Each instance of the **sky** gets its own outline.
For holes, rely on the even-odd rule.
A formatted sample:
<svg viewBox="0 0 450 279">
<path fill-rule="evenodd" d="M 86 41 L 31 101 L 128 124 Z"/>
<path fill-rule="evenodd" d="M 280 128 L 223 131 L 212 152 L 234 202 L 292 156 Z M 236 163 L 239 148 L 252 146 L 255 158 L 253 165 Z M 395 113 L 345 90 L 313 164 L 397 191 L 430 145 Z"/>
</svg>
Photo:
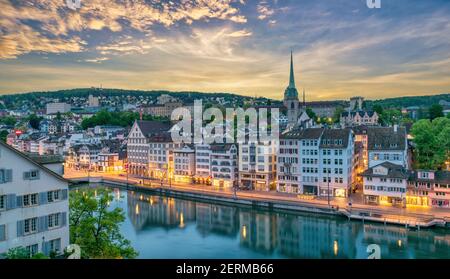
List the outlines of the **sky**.
<svg viewBox="0 0 450 279">
<path fill-rule="evenodd" d="M 68 5 L 66 0 L 0 0 L 0 94 L 92 87 L 150 90 L 225 92 L 281 99 L 288 84 L 290 50 L 294 52 L 295 77 L 298 90 L 306 89 L 307 101 L 346 99 L 356 95 L 371 99 L 400 96 L 425 95 L 450 92 L 450 0 L 381 0 L 381 8 L 370 9 L 365 0 L 177 0 L 167 1 L 145 0 L 67 0 L 81 5 Z"/>
</svg>

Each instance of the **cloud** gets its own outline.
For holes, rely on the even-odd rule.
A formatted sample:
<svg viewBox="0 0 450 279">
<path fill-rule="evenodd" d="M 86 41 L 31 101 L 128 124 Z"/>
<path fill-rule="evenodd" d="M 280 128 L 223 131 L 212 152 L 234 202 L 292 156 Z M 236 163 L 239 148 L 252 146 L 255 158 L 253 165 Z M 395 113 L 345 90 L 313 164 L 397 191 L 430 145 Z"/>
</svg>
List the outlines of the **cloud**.
<svg viewBox="0 0 450 279">
<path fill-rule="evenodd" d="M 103 63 L 101 62 L 106 61 L 110 59 L 111 58 L 105 57 L 97 57 L 99 58 L 90 59 L 86 59 L 83 61 L 90 63 Z"/>
<path fill-rule="evenodd" d="M 241 30 L 235 30 L 228 27 L 219 27 L 221 28 L 209 29 L 204 29 L 194 28 L 191 35 L 180 34 L 166 39 L 164 44 L 155 45 L 155 47 L 164 52 L 169 53 L 172 55 L 184 56 L 188 55 L 200 59 L 211 59 L 219 61 L 248 61 L 253 58 L 236 52 L 240 50 L 240 42 L 246 38 L 251 36 L 253 33 L 245 29 Z"/>
<path fill-rule="evenodd" d="M 275 10 L 271 8 L 270 7 L 267 1 L 263 0 L 257 5 L 258 19 L 263 20 L 272 16 L 275 12 Z"/>
<path fill-rule="evenodd" d="M 99 0 L 81 1 L 81 8 L 74 11 L 69 9 L 64 0 L 34 0 L 15 2 L 8 0 L 0 0 L 0 23 L 2 27 L 0 33 L 0 58 L 16 58 L 20 55 L 35 51 L 48 53 L 77 52 L 85 50 L 86 42 L 79 39 L 81 31 L 98 31 L 107 29 L 113 32 L 119 32 L 130 28 L 145 34 L 151 33 L 153 25 L 158 24 L 168 27 L 180 22 L 185 22 L 191 24 L 195 21 L 206 21 L 215 19 L 237 23 L 245 23 L 247 19 L 240 12 L 236 5 L 242 5 L 243 1 L 227 0 L 218 0 L 214 1 L 200 0 L 158 1 L 136 0 L 131 1 L 113 0 L 109 1 Z"/>
<path fill-rule="evenodd" d="M 245 30 L 239 30 L 228 34 L 226 34 L 226 36 L 236 38 L 244 37 L 248 37 L 252 35 L 252 32 Z"/>
</svg>

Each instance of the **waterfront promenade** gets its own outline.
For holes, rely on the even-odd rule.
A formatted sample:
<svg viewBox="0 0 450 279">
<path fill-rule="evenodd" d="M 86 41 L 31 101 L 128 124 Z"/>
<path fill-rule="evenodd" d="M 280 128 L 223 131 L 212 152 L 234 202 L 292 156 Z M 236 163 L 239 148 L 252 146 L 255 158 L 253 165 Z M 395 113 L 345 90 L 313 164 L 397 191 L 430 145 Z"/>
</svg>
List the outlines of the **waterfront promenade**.
<svg viewBox="0 0 450 279">
<path fill-rule="evenodd" d="M 241 202 L 247 201 L 262 205 L 275 204 L 277 208 L 297 210 L 339 215 L 347 216 L 348 218 L 366 221 L 371 221 L 389 223 L 403 225 L 419 229 L 421 227 L 430 227 L 435 225 L 448 226 L 450 222 L 450 210 L 438 208 L 410 206 L 403 208 L 381 205 L 369 205 L 362 203 L 361 194 L 354 194 L 348 198 L 331 198 L 329 204 L 327 197 L 318 197 L 310 199 L 305 199 L 293 194 L 280 193 L 273 191 L 268 192 L 254 191 L 239 191 L 235 192 L 231 189 L 220 189 L 210 186 L 196 184 L 178 183 L 173 182 L 169 183 L 156 180 L 137 178 L 123 174 L 106 173 L 66 170 L 64 177 L 72 181 L 111 182 L 120 185 L 127 185 L 131 186 L 135 189 L 159 190 L 165 193 L 182 193 L 194 197 L 208 197 L 224 201 L 235 202 Z"/>
</svg>

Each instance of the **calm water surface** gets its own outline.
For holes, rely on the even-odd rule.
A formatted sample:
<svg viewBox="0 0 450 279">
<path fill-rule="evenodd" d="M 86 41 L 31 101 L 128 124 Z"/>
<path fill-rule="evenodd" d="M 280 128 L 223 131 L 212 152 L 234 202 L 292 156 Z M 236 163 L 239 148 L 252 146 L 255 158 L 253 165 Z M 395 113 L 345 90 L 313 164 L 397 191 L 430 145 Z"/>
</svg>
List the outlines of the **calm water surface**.
<svg viewBox="0 0 450 279">
<path fill-rule="evenodd" d="M 305 213 L 295 214 L 252 209 L 244 207 L 219 205 L 212 203 L 200 202 L 114 189 L 115 199 L 111 206 L 123 208 L 127 217 L 121 228 L 123 233 L 131 242 L 134 248 L 139 251 L 139 258 L 155 259 L 184 258 L 190 259 L 201 258 L 228 258 L 232 259 L 261 258 L 337 258 L 362 259 L 367 258 L 367 245 L 378 244 L 381 248 L 381 258 L 450 258 L 450 229 L 431 229 L 415 231 L 403 227 L 352 221 L 342 218 Z"/>
</svg>

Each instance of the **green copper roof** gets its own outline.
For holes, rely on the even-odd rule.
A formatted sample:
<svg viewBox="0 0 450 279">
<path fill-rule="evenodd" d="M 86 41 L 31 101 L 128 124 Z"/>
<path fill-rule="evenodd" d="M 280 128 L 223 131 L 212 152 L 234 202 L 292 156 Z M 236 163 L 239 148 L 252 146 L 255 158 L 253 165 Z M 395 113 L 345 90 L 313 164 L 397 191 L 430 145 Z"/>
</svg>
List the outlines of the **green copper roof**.
<svg viewBox="0 0 450 279">
<path fill-rule="evenodd" d="M 295 85 L 294 71 L 293 60 L 293 55 L 291 50 L 290 72 L 289 86 L 286 89 L 284 94 L 284 98 L 287 99 L 298 99 L 298 92 Z"/>
<path fill-rule="evenodd" d="M 293 71 L 293 55 L 291 50 L 291 52 L 290 73 L 289 88 L 295 88 L 294 69 Z"/>
</svg>

